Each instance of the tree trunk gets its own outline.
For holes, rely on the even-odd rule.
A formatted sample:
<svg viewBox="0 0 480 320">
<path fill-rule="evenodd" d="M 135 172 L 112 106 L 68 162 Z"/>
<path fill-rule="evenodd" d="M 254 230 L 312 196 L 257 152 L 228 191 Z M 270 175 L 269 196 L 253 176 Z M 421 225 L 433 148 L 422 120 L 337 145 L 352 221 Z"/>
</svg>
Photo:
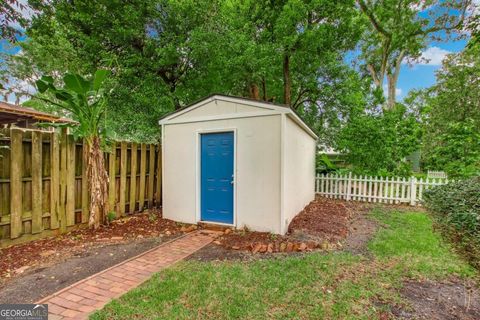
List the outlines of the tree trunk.
<svg viewBox="0 0 480 320">
<path fill-rule="evenodd" d="M 104 155 L 100 146 L 100 140 L 98 137 L 94 137 L 91 143 L 87 143 L 88 152 L 87 157 L 87 170 L 88 188 L 90 196 L 90 206 L 89 227 L 95 229 L 105 222 L 105 219 L 108 212 L 108 203 L 107 199 L 108 195 L 108 175 L 105 168 Z"/>
<path fill-rule="evenodd" d="M 402 50 L 397 58 L 393 67 L 387 74 L 388 89 L 388 93 L 387 108 L 388 109 L 390 110 L 394 108 L 396 104 L 396 91 L 398 80 L 399 75 L 402 61 L 405 54 L 405 50 Z"/>
<path fill-rule="evenodd" d="M 396 103 L 396 84 L 394 80 L 394 76 L 390 74 L 387 74 L 388 90 L 387 105 L 387 109 L 390 110 L 394 108 Z"/>
<path fill-rule="evenodd" d="M 259 100 L 259 90 L 258 86 L 254 83 L 252 83 L 251 85 L 250 83 L 249 92 L 250 98 L 257 100 Z"/>
<path fill-rule="evenodd" d="M 262 78 L 262 99 L 263 101 L 267 101 L 267 91 L 266 82 L 265 78 Z"/>
<path fill-rule="evenodd" d="M 285 104 L 289 106 L 291 105 L 291 89 L 290 68 L 290 57 L 288 53 L 286 52 L 284 56 L 283 64 L 283 68 L 284 88 L 284 104 Z"/>
</svg>

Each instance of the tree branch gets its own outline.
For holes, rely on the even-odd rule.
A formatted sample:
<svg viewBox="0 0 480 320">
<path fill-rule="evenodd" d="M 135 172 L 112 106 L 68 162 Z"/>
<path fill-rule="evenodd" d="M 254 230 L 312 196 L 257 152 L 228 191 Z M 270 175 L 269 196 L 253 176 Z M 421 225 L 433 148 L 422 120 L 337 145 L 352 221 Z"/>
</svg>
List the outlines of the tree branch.
<svg viewBox="0 0 480 320">
<path fill-rule="evenodd" d="M 380 24 L 375 17 L 373 13 L 374 12 L 371 12 L 366 4 L 363 0 L 357 0 L 357 2 L 360 7 L 360 8 L 368 18 L 372 24 L 375 29 L 384 36 L 388 38 L 391 38 L 391 33 L 386 31 Z"/>
</svg>

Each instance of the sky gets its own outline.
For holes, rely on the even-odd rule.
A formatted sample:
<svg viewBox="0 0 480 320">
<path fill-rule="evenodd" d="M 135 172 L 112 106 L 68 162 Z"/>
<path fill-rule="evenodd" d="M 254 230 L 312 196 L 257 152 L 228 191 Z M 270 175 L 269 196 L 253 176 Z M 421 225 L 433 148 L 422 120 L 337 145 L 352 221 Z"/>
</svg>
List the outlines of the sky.
<svg viewBox="0 0 480 320">
<path fill-rule="evenodd" d="M 428 62 L 419 63 L 412 66 L 408 65 L 405 61 L 402 65 L 398 83 L 397 96 L 398 100 L 403 100 L 410 90 L 424 88 L 432 86 L 436 82 L 435 73 L 441 66 L 442 61 L 445 56 L 450 53 L 459 52 L 463 50 L 467 44 L 467 40 L 459 40 L 455 41 L 451 40 L 447 42 L 438 43 L 432 43 L 422 54 L 422 56 L 430 61 Z"/>
</svg>

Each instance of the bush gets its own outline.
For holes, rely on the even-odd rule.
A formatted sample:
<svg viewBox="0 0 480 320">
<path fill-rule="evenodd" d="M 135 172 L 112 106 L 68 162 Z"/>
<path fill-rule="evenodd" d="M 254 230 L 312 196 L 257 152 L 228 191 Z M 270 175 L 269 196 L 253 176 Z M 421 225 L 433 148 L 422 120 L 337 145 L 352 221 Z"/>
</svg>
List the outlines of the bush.
<svg viewBox="0 0 480 320">
<path fill-rule="evenodd" d="M 463 251 L 476 267 L 480 267 L 480 177 L 476 177 L 470 179 L 456 182 L 441 186 L 436 187 L 426 192 L 424 196 L 426 206 L 431 212 L 437 223 L 445 234 L 451 238 Z"/>
<path fill-rule="evenodd" d="M 346 155 L 347 162 L 353 166 L 355 173 L 362 174 L 387 176 L 391 174 L 409 177 L 412 169 L 410 164 L 403 160 L 408 156 L 418 149 L 422 132 L 419 124 L 414 116 L 408 113 L 405 107 L 401 105 L 397 105 L 393 110 L 384 111 L 380 114 L 376 114 L 368 113 L 352 116 L 339 134 L 336 142 L 335 149 Z"/>
</svg>

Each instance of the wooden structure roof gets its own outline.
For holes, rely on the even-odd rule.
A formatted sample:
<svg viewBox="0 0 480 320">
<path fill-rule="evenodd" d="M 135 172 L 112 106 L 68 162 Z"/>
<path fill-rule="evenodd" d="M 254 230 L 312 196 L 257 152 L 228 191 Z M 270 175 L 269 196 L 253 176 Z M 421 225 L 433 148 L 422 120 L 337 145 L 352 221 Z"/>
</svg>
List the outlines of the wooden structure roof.
<svg viewBox="0 0 480 320">
<path fill-rule="evenodd" d="M 40 122 L 67 123 L 75 123 L 75 121 L 69 119 L 56 116 L 48 113 L 42 112 L 29 108 L 4 102 L 0 102 L 0 125 L 8 124 L 27 121 L 31 123 Z"/>
</svg>

